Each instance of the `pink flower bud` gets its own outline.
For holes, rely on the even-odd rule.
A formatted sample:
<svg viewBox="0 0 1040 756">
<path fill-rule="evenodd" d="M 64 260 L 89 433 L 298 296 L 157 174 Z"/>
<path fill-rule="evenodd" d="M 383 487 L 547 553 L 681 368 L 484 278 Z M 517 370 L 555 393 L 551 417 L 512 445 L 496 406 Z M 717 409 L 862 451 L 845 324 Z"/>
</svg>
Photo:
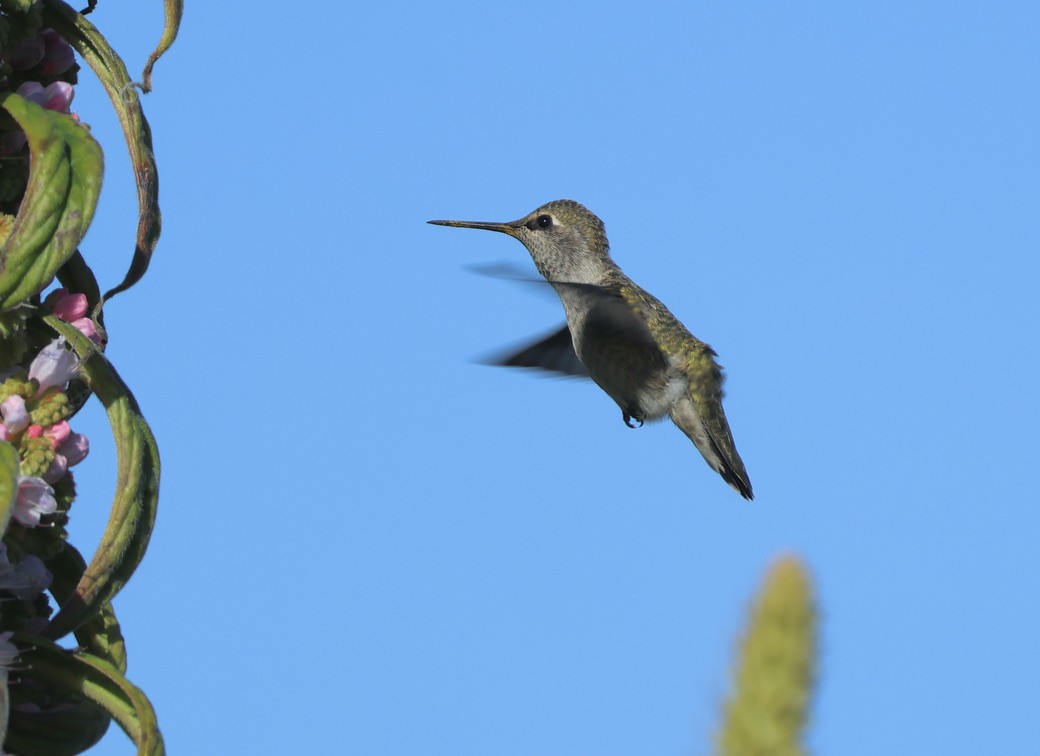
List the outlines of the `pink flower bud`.
<svg viewBox="0 0 1040 756">
<path fill-rule="evenodd" d="M 58 291 L 65 293 L 56 297 L 53 302 L 52 307 L 54 314 L 59 318 L 68 322 L 82 318 L 86 315 L 87 311 L 88 303 L 86 295 L 82 293 L 70 293 L 63 289 Z"/>
<path fill-rule="evenodd" d="M 45 51 L 40 70 L 48 77 L 61 75 L 70 69 L 75 61 L 73 48 L 60 34 L 52 29 L 47 29 L 42 32 L 42 40 L 44 44 Z"/>
<path fill-rule="evenodd" d="M 38 82 L 31 81 L 26 81 L 15 90 L 17 94 L 43 107 L 57 112 L 68 113 L 74 96 L 74 88 L 66 82 L 58 81 L 52 83 L 45 88 Z"/>
<path fill-rule="evenodd" d="M 68 422 L 63 420 L 56 423 L 50 426 L 44 431 L 44 435 L 51 440 L 51 448 L 56 450 L 69 438 L 71 431 Z"/>
<path fill-rule="evenodd" d="M 89 453 L 89 440 L 85 435 L 77 433 L 71 433 L 56 451 L 66 458 L 69 467 L 76 465 L 84 459 Z"/>
<path fill-rule="evenodd" d="M 95 343 L 100 343 L 100 336 L 92 320 L 86 316 L 88 309 L 88 301 L 86 295 L 81 293 L 71 293 L 64 287 L 51 292 L 45 300 L 56 316 L 72 325 L 84 335 Z"/>
<path fill-rule="evenodd" d="M 44 108 L 63 113 L 69 113 L 71 104 L 75 94 L 73 86 L 67 82 L 57 81 L 49 85 L 44 90 L 42 104 Z"/>
<path fill-rule="evenodd" d="M 84 317 L 75 320 L 70 323 L 86 337 L 96 344 L 100 343 L 101 338 L 97 331 L 93 321 L 89 318 Z"/>
</svg>

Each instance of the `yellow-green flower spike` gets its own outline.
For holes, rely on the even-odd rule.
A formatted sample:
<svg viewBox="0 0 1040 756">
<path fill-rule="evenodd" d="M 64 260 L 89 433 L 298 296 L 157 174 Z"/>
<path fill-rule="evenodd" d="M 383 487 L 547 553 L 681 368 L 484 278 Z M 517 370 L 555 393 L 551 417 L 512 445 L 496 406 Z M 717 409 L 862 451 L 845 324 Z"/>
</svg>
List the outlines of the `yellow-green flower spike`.
<svg viewBox="0 0 1040 756">
<path fill-rule="evenodd" d="M 20 376 L 13 376 L 0 383 L 0 403 L 13 395 L 19 395 L 28 402 L 32 399 L 36 391 L 36 387 L 33 382 L 25 378 L 24 373 Z"/>
<path fill-rule="evenodd" d="M 70 412 L 68 395 L 63 391 L 53 389 L 40 398 L 30 412 L 30 419 L 32 423 L 45 427 L 45 428 L 67 418 Z"/>
<path fill-rule="evenodd" d="M 803 741 L 803 733 L 807 720 L 815 673 L 816 617 L 810 575 L 797 557 L 783 557 L 770 569 L 758 598 L 752 609 L 734 676 L 733 691 L 726 705 L 724 722 L 717 739 L 717 753 L 723 756 L 801 756 L 806 753 Z"/>
<path fill-rule="evenodd" d="M 24 476 L 42 477 L 53 461 L 55 454 L 51 447 L 51 440 L 43 436 L 32 438 L 23 436 L 20 444 L 21 460 L 20 474 Z"/>
</svg>

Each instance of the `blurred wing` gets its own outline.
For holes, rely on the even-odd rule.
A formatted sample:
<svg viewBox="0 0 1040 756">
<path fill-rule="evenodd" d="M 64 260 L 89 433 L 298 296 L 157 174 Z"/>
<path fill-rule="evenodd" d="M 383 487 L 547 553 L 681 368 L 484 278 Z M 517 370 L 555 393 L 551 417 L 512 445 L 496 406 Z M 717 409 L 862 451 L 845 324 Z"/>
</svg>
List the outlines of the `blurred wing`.
<svg viewBox="0 0 1040 756">
<path fill-rule="evenodd" d="M 588 372 L 575 353 L 569 329 L 565 324 L 563 327 L 547 336 L 516 351 L 493 357 L 484 361 L 488 364 L 513 367 L 534 368 L 575 377 L 589 377 Z"/>
</svg>

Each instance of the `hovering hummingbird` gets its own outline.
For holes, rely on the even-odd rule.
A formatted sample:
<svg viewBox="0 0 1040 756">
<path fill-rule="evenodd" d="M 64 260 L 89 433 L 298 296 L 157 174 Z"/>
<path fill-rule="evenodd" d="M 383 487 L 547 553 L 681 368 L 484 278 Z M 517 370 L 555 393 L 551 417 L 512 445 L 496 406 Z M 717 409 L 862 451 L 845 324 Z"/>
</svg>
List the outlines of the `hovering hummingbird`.
<svg viewBox="0 0 1040 756">
<path fill-rule="evenodd" d="M 528 250 L 538 270 L 559 295 L 568 324 L 546 338 L 502 360 L 501 364 L 546 369 L 566 374 L 591 377 L 619 406 L 625 423 L 632 428 L 668 416 L 689 437 L 711 467 L 747 500 L 754 496 L 743 462 L 736 450 L 722 404 L 722 372 L 713 349 L 693 336 L 660 301 L 633 282 L 611 258 L 603 222 L 583 205 L 571 200 L 559 200 L 543 205 L 521 219 L 505 223 L 494 223 L 433 219 L 430 224 L 498 231 L 520 240 Z"/>
</svg>

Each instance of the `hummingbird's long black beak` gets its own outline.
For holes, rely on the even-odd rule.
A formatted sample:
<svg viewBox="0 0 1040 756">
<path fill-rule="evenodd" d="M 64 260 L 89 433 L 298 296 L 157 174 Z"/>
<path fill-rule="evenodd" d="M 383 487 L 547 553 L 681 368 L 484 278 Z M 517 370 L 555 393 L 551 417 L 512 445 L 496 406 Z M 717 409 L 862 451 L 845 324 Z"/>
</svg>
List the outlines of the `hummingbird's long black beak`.
<svg viewBox="0 0 1040 756">
<path fill-rule="evenodd" d="M 495 231 L 507 234 L 514 237 L 516 233 L 515 225 L 511 223 L 495 223 L 454 220 L 429 220 L 429 224 L 453 227 L 470 228 Z"/>
</svg>

